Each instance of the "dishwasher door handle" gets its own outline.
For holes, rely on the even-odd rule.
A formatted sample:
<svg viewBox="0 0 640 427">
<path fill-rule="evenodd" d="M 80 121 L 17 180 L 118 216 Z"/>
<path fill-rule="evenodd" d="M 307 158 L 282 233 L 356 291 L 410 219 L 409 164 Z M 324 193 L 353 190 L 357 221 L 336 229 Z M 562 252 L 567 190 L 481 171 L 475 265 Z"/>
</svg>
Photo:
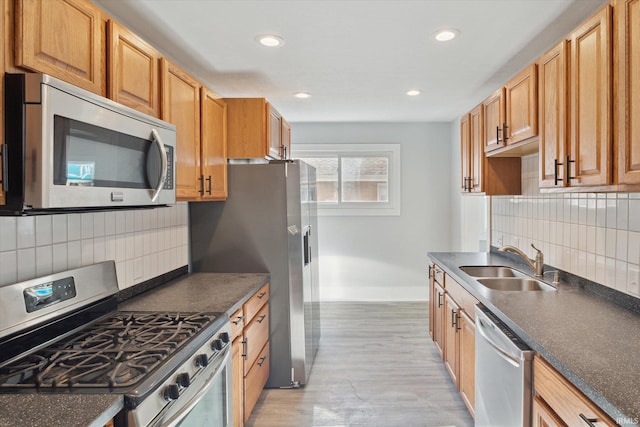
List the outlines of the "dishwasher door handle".
<svg viewBox="0 0 640 427">
<path fill-rule="evenodd" d="M 499 346 L 493 341 L 490 338 L 483 329 L 487 327 L 483 319 L 478 318 L 479 327 L 477 329 L 480 334 L 486 341 L 490 346 L 494 348 L 503 359 L 514 366 L 518 368 L 520 367 L 520 360 L 514 357 L 505 350 Z"/>
</svg>

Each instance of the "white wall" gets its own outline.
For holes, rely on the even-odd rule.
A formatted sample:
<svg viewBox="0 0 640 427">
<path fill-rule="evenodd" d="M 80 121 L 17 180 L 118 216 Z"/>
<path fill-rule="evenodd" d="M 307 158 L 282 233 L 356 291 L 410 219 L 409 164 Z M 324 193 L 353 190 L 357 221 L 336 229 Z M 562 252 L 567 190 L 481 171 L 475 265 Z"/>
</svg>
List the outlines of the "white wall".
<svg viewBox="0 0 640 427">
<path fill-rule="evenodd" d="M 402 196 L 401 215 L 380 217 L 366 216 L 331 217 L 319 216 L 319 229 L 320 294 L 322 300 L 428 300 L 427 251 L 452 251 L 451 237 L 452 221 L 451 209 L 452 182 L 449 178 L 452 159 L 450 123 L 293 123 L 292 144 L 319 143 L 401 143 Z"/>
</svg>

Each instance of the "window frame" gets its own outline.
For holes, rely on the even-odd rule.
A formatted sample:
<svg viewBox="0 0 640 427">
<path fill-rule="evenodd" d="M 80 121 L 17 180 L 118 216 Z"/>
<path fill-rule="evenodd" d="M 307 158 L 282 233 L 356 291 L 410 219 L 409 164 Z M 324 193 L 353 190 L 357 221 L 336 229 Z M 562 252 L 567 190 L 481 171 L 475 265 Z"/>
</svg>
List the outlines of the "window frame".
<svg viewBox="0 0 640 427">
<path fill-rule="evenodd" d="M 307 158 L 338 158 L 338 201 L 334 203 L 329 202 L 317 203 L 318 215 L 323 216 L 399 216 L 401 212 L 401 152 L 399 143 L 382 143 L 378 144 L 353 143 L 349 144 L 298 144 L 292 147 L 292 157 L 303 161 Z M 345 157 L 388 157 L 388 180 L 387 184 L 388 202 L 341 202 L 342 186 L 341 159 Z"/>
</svg>

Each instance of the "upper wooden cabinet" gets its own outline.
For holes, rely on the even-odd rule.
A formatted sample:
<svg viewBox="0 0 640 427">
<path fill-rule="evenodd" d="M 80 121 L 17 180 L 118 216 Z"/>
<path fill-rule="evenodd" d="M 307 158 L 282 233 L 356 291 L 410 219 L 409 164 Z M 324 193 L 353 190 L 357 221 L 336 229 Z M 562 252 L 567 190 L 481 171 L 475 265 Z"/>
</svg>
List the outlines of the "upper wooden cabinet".
<svg viewBox="0 0 640 427">
<path fill-rule="evenodd" d="M 108 23 L 108 43 L 109 47 L 108 64 L 108 98 L 142 112 L 156 117 L 160 117 L 159 63 L 162 56 L 153 47 L 132 32 L 111 19 Z"/>
<path fill-rule="evenodd" d="M 539 143 L 540 187 L 547 187 L 564 186 L 566 182 L 566 176 L 562 167 L 566 160 L 567 132 L 567 109 L 568 87 L 567 83 L 568 73 L 568 42 L 564 40 L 542 56 L 538 61 L 540 136 Z"/>
<path fill-rule="evenodd" d="M 27 68 L 34 71 L 48 74 L 100 95 L 106 95 L 105 72 L 105 39 L 104 22 L 101 10 L 90 2 L 81 0 L 18 0 L 16 4 L 15 55 L 16 66 Z"/>
<path fill-rule="evenodd" d="M 203 87 L 201 97 L 202 106 L 201 111 L 202 136 L 201 163 L 201 174 L 204 180 L 204 190 L 201 195 L 203 200 L 225 200 L 227 196 L 227 125 L 227 110 L 226 103 L 215 93 Z"/>
<path fill-rule="evenodd" d="M 572 186 L 595 186 L 612 184 L 613 173 L 612 152 L 612 38 L 611 30 L 612 16 L 612 6 L 606 5 L 574 31 L 570 36 L 571 55 L 570 68 L 570 87 L 569 91 L 570 103 L 570 159 L 566 159 L 565 170 Z"/>
<path fill-rule="evenodd" d="M 615 136 L 618 150 L 618 182 L 622 184 L 640 184 L 640 0 L 614 0 L 616 39 L 616 62 L 617 102 L 615 106 L 617 125 Z"/>
<path fill-rule="evenodd" d="M 279 159 L 283 158 L 282 125 L 282 117 L 265 98 L 225 98 L 227 105 L 228 157 L 234 159 L 265 158 Z"/>
<path fill-rule="evenodd" d="M 505 86 L 505 97 L 506 125 L 502 135 L 507 145 L 513 145 L 538 135 L 537 85 L 537 68 L 536 64 L 532 64 L 508 82 Z"/>
<path fill-rule="evenodd" d="M 204 186 L 200 163 L 201 145 L 200 110 L 201 106 L 200 99 L 201 87 L 200 83 L 177 66 L 169 61 L 163 58 L 161 62 L 162 76 L 162 119 L 176 125 L 176 199 L 181 200 L 190 200 L 199 199 Z"/>
<path fill-rule="evenodd" d="M 482 104 L 484 112 L 484 121 L 483 125 L 484 131 L 484 147 L 485 151 L 491 151 L 503 147 L 505 144 L 503 134 L 506 126 L 505 119 L 505 89 L 501 88 L 485 100 Z"/>
</svg>

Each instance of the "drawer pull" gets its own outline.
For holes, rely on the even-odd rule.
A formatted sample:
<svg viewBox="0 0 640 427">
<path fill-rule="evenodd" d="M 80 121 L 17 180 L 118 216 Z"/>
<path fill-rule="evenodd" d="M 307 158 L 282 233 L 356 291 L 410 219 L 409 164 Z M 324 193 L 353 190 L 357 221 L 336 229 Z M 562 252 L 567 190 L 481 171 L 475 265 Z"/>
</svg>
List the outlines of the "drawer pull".
<svg viewBox="0 0 640 427">
<path fill-rule="evenodd" d="M 241 341 L 243 345 L 243 354 L 240 355 L 244 358 L 243 359 L 247 360 L 248 354 L 248 338 L 246 338 Z"/>
<path fill-rule="evenodd" d="M 232 323 L 235 325 L 237 325 L 243 321 L 244 317 L 245 316 L 239 316 L 234 320 L 232 320 Z"/>
<path fill-rule="evenodd" d="M 259 323 L 262 323 L 267 316 L 268 315 L 264 314 L 257 319 L 255 320 Z"/>
<path fill-rule="evenodd" d="M 258 299 L 262 299 L 267 293 L 268 292 L 264 291 L 262 292 L 258 295 L 257 296 Z"/>
<path fill-rule="evenodd" d="M 438 297 L 437 306 L 438 308 L 442 306 L 443 305 L 442 302 L 442 293 L 441 295 L 439 291 L 438 293 Z"/>
<path fill-rule="evenodd" d="M 266 360 L 267 356 L 263 356 L 262 359 L 261 357 L 257 363 L 258 366 L 261 367 L 262 367 Z"/>
<path fill-rule="evenodd" d="M 587 418 L 584 414 L 580 413 L 579 416 L 589 427 L 597 427 L 592 423 L 598 422 L 598 419 L 596 418 Z"/>
</svg>

